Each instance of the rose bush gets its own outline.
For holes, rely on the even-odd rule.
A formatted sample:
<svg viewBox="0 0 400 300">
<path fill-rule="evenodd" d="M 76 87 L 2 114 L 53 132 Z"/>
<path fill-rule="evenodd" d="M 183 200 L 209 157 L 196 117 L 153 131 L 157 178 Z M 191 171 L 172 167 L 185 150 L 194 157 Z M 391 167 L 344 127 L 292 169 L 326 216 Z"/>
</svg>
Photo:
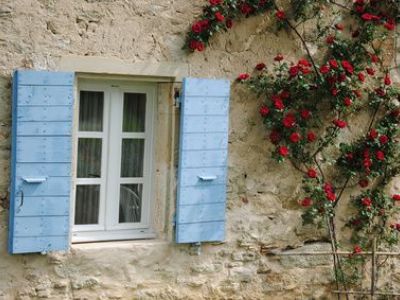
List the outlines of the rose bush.
<svg viewBox="0 0 400 300">
<path fill-rule="evenodd" d="M 276 19 L 277 27 L 292 30 L 301 40 L 308 54 L 296 62 L 287 61 L 284 54 L 279 54 L 270 62 L 261 62 L 256 65 L 252 74 L 242 73 L 237 77 L 237 81 L 247 85 L 262 101 L 259 112 L 268 132 L 269 141 L 276 146 L 272 156 L 279 162 L 290 161 L 297 170 L 304 173 L 303 187 L 304 193 L 298 204 L 304 208 L 303 218 L 305 223 L 325 223 L 331 235 L 333 251 L 337 251 L 338 245 L 335 229 L 336 206 L 352 182 L 358 183 L 360 193 L 351 197 L 352 214 L 346 225 L 352 230 L 353 256 L 349 258 L 349 265 L 335 264 L 336 280 L 348 270 L 355 271 L 354 264 L 365 262 L 355 255 L 370 248 L 375 238 L 381 247 L 390 246 L 398 242 L 400 227 L 400 222 L 396 221 L 397 203 L 400 199 L 400 195 L 387 195 L 386 186 L 394 176 L 400 174 L 400 150 L 398 142 L 400 115 L 400 91 L 394 85 L 387 65 L 382 56 L 384 40 L 395 37 L 396 24 L 400 22 L 400 0 L 355 0 L 347 6 L 326 0 L 304 1 L 290 1 L 292 7 L 286 11 L 271 0 L 210 0 L 199 20 L 194 23 L 188 35 L 186 46 L 192 51 L 203 51 L 214 33 L 231 28 L 234 20 L 271 11 Z M 292 22 L 303 22 L 315 18 L 327 3 L 338 6 L 343 18 L 352 17 L 351 27 L 338 22 L 317 28 L 321 43 L 327 50 L 322 57 L 312 57 L 307 44 Z M 351 119 L 362 111 L 370 113 L 364 134 L 353 141 L 338 144 L 337 139 L 351 123 Z M 339 147 L 339 156 L 334 156 L 321 160 L 321 156 L 334 155 L 336 151 L 326 151 Z M 349 272 L 348 279 L 354 278 L 354 273 Z M 341 258 L 335 257 L 340 262 Z"/>
</svg>

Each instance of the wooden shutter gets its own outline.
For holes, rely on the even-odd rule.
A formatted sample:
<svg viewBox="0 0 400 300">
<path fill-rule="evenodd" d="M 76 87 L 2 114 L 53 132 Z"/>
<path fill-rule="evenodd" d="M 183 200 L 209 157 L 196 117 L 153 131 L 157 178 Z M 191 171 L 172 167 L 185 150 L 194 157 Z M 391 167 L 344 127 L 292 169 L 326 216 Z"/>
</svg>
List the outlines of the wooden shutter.
<svg viewBox="0 0 400 300">
<path fill-rule="evenodd" d="M 192 78 L 184 78 L 181 102 L 180 139 L 176 221 L 176 243 L 192 243 L 208 241 L 223 241 L 225 236 L 225 210 L 227 169 L 229 102 L 230 82 L 226 80 L 216 80 Z"/>
<path fill-rule="evenodd" d="M 71 138 L 73 110 L 73 93 L 74 73 L 20 70 L 14 73 L 13 83 L 12 114 L 12 159 L 9 232 L 9 253 L 45 252 L 59 250 L 67 250 L 69 246 L 69 219 L 71 175 L 71 153 L 72 143 Z"/>
</svg>

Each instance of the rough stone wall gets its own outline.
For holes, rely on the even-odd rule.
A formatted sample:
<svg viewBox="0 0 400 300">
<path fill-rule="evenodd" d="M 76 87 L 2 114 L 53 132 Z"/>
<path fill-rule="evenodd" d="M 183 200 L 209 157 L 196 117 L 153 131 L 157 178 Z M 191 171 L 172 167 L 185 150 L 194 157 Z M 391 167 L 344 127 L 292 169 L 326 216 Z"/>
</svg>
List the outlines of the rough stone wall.
<svg viewBox="0 0 400 300">
<path fill-rule="evenodd" d="M 330 247 L 323 232 L 301 225 L 301 212 L 295 204 L 299 190 L 300 178 L 289 165 L 279 165 L 269 158 L 270 145 L 264 139 L 265 133 L 257 114 L 258 100 L 250 97 L 247 91 L 237 86 L 233 87 L 231 103 L 227 229 L 227 241 L 223 244 L 204 245 L 200 256 L 194 255 L 191 247 L 175 245 L 171 240 L 161 240 L 80 245 L 73 247 L 70 253 L 62 254 L 9 256 L 6 251 L 8 214 L 7 201 L 9 180 L 11 71 L 18 68 L 53 69 L 61 56 L 68 55 L 95 56 L 119 58 L 127 63 L 142 62 L 181 62 L 190 64 L 191 76 L 234 78 L 237 73 L 248 70 L 261 61 L 270 61 L 277 52 L 290 53 L 294 58 L 304 55 L 300 44 L 284 32 L 277 36 L 269 27 L 271 21 L 267 16 L 251 18 L 237 24 L 232 32 L 218 36 L 205 52 L 188 56 L 182 49 L 184 34 L 195 15 L 200 12 L 204 1 L 171 0 L 0 0 L 0 203 L 0 277 L 0 299 L 246 299 L 332 299 L 332 270 L 330 257 L 273 257 L 264 255 L 262 249 L 286 249 L 297 248 L 296 251 L 329 251 Z M 393 280 L 400 282 L 400 272 Z"/>
</svg>

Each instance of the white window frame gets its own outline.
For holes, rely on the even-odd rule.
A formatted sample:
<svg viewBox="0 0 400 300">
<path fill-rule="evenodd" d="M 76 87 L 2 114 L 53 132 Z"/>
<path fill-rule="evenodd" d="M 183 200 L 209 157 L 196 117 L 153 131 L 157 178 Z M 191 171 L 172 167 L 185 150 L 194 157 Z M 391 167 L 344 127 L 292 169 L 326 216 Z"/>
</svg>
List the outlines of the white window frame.
<svg viewBox="0 0 400 300">
<path fill-rule="evenodd" d="M 75 107 L 74 130 L 73 187 L 71 195 L 71 212 L 72 235 L 71 239 L 72 243 L 117 240 L 154 238 L 155 234 L 151 227 L 153 216 L 154 206 L 153 183 L 154 139 L 157 87 L 155 83 L 135 81 L 100 80 L 82 79 L 78 78 L 77 99 Z M 79 99 L 81 90 L 92 91 L 99 91 L 104 93 L 103 132 L 80 132 L 78 127 L 79 117 Z M 74 225 L 75 215 L 75 206 L 76 186 L 82 184 L 101 184 L 100 193 L 99 224 L 93 225 Z M 77 165 L 78 139 L 83 137 L 94 138 L 102 138 L 102 155 L 101 178 L 77 178 Z M 122 138 L 145 138 L 143 178 L 120 178 Z M 145 133 L 122 133 L 122 128 L 124 93 L 146 93 Z M 141 223 L 118 223 L 120 184 L 143 184 Z M 119 120 L 114 122 L 109 120 Z"/>
</svg>

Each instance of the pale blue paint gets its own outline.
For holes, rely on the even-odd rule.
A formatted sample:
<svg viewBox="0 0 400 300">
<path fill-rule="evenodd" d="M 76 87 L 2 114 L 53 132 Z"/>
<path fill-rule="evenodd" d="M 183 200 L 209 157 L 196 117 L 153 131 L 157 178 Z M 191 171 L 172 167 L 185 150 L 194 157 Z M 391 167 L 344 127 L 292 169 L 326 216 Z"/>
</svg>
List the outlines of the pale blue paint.
<svg viewBox="0 0 400 300">
<path fill-rule="evenodd" d="M 225 133 L 194 133 L 192 134 L 186 134 L 183 142 L 182 149 L 185 150 L 204 150 L 219 149 L 225 149 L 228 141 L 228 138 Z"/>
<path fill-rule="evenodd" d="M 176 243 L 193 243 L 211 241 L 223 241 L 225 237 L 225 207 L 226 197 L 228 130 L 229 112 L 229 97 L 230 83 L 226 80 L 218 80 L 185 78 L 183 84 L 181 115 L 179 160 L 177 194 L 178 195 L 176 213 Z"/>
<path fill-rule="evenodd" d="M 71 179 L 71 168 L 73 85 L 74 77 L 73 73 L 34 71 L 16 71 L 13 78 L 12 141 L 12 164 L 10 205 L 9 248 L 9 253 L 49 252 L 47 251 L 67 250 L 69 246 L 69 206 Z M 40 180 L 23 180 L 23 178 L 40 178 Z"/>
<path fill-rule="evenodd" d="M 16 132 L 20 136 L 50 136 L 59 135 L 57 136 L 63 135 L 70 136 L 72 128 L 71 122 L 20 122 Z"/>
<path fill-rule="evenodd" d="M 201 186 L 202 185 L 190 186 L 186 187 L 182 186 L 179 187 L 180 195 L 180 205 L 199 204 L 206 203 L 223 202 L 225 201 L 226 193 L 226 188 L 225 183 L 221 185 L 212 185 L 212 184 Z"/>
<path fill-rule="evenodd" d="M 193 243 L 211 241 L 224 241 L 225 237 L 225 221 L 218 222 L 206 222 L 200 223 L 182 224 L 177 227 L 177 242 L 180 243 Z"/>
</svg>

